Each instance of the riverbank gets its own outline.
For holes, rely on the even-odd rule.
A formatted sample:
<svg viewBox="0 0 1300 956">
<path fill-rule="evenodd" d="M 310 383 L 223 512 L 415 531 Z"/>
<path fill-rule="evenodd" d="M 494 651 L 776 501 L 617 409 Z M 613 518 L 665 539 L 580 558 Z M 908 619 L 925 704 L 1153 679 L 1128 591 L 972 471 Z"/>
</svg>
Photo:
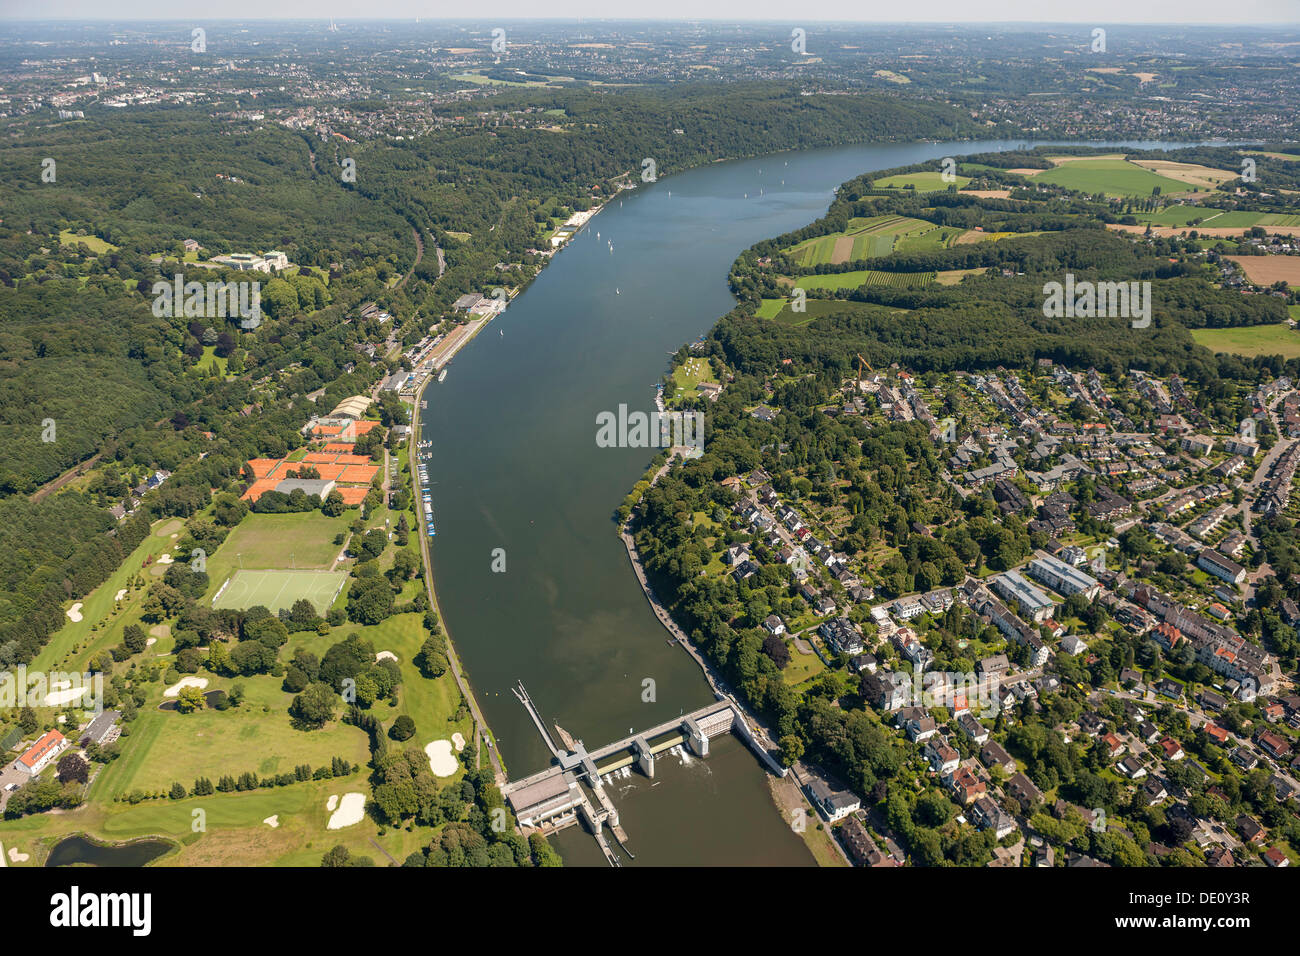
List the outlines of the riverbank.
<svg viewBox="0 0 1300 956">
<path fill-rule="evenodd" d="M 769 773 L 766 777 L 770 796 L 784 819 L 801 838 L 819 866 L 851 866 L 850 862 L 839 844 L 824 826 L 803 791 L 808 768 L 796 764 L 783 775 Z M 725 681 L 689 638 L 651 588 L 630 530 L 633 515 L 620 527 L 620 537 L 625 546 L 636 577 L 656 617 L 673 638 L 670 642 L 681 646 L 699 666 L 710 686 L 718 696 L 731 702 L 748 723 L 757 743 L 772 754 L 778 751 L 771 730 L 732 693 Z M 670 459 L 650 479 L 651 487 L 671 469 L 676 459 Z"/>
</svg>

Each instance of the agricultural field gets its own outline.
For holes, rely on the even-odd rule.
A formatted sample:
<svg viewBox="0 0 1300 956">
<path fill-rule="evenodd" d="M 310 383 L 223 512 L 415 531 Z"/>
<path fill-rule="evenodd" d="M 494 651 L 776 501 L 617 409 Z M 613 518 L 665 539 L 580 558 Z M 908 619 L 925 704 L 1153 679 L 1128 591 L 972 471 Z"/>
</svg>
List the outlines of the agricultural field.
<svg viewBox="0 0 1300 956">
<path fill-rule="evenodd" d="M 970 183 L 970 178 L 958 175 L 950 182 L 944 180 L 942 172 L 922 171 L 924 172 L 909 173 L 886 177 L 872 182 L 873 188 L 886 189 L 912 189 L 918 192 L 930 192 L 943 191 L 954 185 L 960 190 Z"/>
<path fill-rule="evenodd" d="M 1132 160 L 1134 164 L 1143 168 L 1194 187 L 1199 190 L 1213 190 L 1222 184 L 1238 178 L 1240 173 L 1227 170 L 1210 168 L 1202 165 L 1176 162 L 1165 160 Z"/>
<path fill-rule="evenodd" d="M 896 273 L 877 270 L 856 270 L 837 274 L 809 275 L 799 276 L 789 280 L 792 285 L 806 289 L 821 289 L 834 290 L 857 289 L 863 285 L 903 287 L 924 287 L 933 281 L 934 273 Z"/>
<path fill-rule="evenodd" d="M 1091 194 L 1104 194 L 1110 196 L 1150 196 L 1155 188 L 1159 187 L 1163 195 L 1173 195 L 1193 191 L 1187 184 L 1144 168 L 1126 160 L 1111 158 L 1089 158 L 1064 162 L 1052 169 L 1042 171 L 1033 177 L 1034 181 L 1052 184 Z"/>
<path fill-rule="evenodd" d="M 1250 280 L 1257 285 L 1270 286 L 1279 281 L 1285 281 L 1292 287 L 1300 287 L 1300 256 L 1268 255 L 1264 256 L 1229 256 L 1225 257 L 1239 266 Z"/>
<path fill-rule="evenodd" d="M 934 232 L 955 233 L 961 230 L 943 229 L 932 223 L 908 217 L 894 216 L 880 216 L 850 220 L 846 231 L 803 241 L 785 252 L 800 266 L 806 268 L 824 264 L 837 264 L 888 255 L 903 245 L 903 240 L 917 240 Z M 942 238 L 934 237 L 929 241 L 938 243 L 951 237 L 946 235 Z M 923 243 L 910 248 L 928 248 Z"/>
<path fill-rule="evenodd" d="M 1217 353 L 1228 353 L 1248 357 L 1263 355 L 1280 355 L 1285 359 L 1300 358 L 1300 334 L 1285 324 L 1276 324 L 1224 329 L 1193 329 L 1192 335 L 1196 342 Z"/>
</svg>

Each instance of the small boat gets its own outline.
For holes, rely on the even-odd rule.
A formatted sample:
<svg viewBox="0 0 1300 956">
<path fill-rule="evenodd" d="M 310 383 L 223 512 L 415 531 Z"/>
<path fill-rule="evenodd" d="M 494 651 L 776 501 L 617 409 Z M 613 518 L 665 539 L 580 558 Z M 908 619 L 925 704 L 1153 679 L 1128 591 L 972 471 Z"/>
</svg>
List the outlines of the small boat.
<svg viewBox="0 0 1300 956">
<path fill-rule="evenodd" d="M 438 377 L 438 381 L 440 382 L 444 381 L 447 375 L 447 369 L 443 369 Z"/>
<path fill-rule="evenodd" d="M 621 295 L 621 291 L 616 287 L 616 295 Z"/>
</svg>

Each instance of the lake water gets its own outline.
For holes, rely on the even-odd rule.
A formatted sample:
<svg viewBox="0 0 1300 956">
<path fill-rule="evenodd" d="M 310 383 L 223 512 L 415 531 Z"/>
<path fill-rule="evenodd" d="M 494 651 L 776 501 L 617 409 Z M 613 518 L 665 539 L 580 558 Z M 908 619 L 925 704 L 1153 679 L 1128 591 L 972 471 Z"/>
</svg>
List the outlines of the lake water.
<svg viewBox="0 0 1300 956">
<path fill-rule="evenodd" d="M 647 467 L 656 450 L 596 447 L 596 417 L 601 411 L 653 410 L 654 387 L 672 352 L 706 332 L 734 303 L 726 280 L 736 254 L 756 242 L 806 225 L 824 214 L 839 184 L 864 172 L 1016 146 L 994 142 L 876 145 L 808 151 L 713 165 L 670 176 L 613 201 L 555 257 L 534 283 L 455 358 L 446 380 L 426 388 L 421 432 L 433 442 L 430 474 L 437 536 L 432 542 L 436 588 L 445 620 L 513 779 L 547 766 L 549 754 L 510 687 L 521 679 L 546 719 L 595 747 L 709 703 L 714 697 L 698 668 L 683 650 L 669 645 L 632 572 L 612 515 Z M 716 741 L 703 767 L 666 759 L 655 780 L 621 780 L 612 794 L 638 864 L 812 864 L 811 854 L 781 818 L 766 789 L 764 772 L 739 740 Z M 589 834 L 572 828 L 556 840 L 567 862 L 606 865 Z M 506 572 L 493 573 L 493 550 L 505 549 Z M 646 679 L 654 680 L 654 702 L 642 700 Z"/>
</svg>

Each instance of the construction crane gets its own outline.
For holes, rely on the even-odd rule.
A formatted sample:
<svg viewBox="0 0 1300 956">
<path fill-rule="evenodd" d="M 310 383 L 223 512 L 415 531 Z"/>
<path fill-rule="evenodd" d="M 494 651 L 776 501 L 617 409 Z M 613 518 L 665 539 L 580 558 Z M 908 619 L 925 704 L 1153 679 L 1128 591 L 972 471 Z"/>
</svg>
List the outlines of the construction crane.
<svg viewBox="0 0 1300 956">
<path fill-rule="evenodd" d="M 858 369 L 857 382 L 860 383 L 862 379 L 862 371 L 864 366 L 874 374 L 875 374 L 875 369 L 865 359 L 860 353 L 857 354 L 858 364 Z"/>
</svg>

